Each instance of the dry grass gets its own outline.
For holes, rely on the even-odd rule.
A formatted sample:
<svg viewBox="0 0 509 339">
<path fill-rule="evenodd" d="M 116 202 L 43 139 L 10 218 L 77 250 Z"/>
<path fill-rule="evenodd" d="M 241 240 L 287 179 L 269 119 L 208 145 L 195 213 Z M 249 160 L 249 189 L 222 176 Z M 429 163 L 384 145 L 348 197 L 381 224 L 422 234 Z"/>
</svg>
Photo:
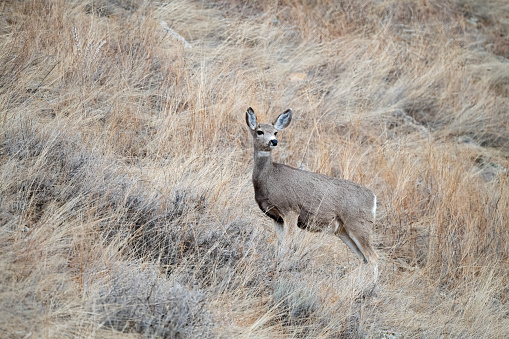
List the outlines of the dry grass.
<svg viewBox="0 0 509 339">
<path fill-rule="evenodd" d="M 370 337 L 379 338 L 438 337 L 477 337 L 496 338 L 509 337 L 509 187 L 508 183 L 509 131 L 509 6 L 502 1 L 483 4 L 467 0 L 346 1 L 164 2 L 115 0 L 85 1 L 13 1 L 0 2 L 0 326 L 1 338 L 110 337 Z M 275 261 L 275 235 L 271 222 L 257 209 L 250 180 L 252 152 L 243 112 L 251 104 L 265 121 L 291 106 L 296 114 L 291 127 L 281 135 L 281 147 L 276 156 L 280 162 L 360 182 L 376 191 L 380 203 L 375 242 L 381 261 L 378 295 L 359 299 L 359 263 L 339 240 L 317 234 L 304 234 L 287 269 L 279 271 Z M 188 41 L 189 49 L 162 27 L 161 21 Z"/>
</svg>

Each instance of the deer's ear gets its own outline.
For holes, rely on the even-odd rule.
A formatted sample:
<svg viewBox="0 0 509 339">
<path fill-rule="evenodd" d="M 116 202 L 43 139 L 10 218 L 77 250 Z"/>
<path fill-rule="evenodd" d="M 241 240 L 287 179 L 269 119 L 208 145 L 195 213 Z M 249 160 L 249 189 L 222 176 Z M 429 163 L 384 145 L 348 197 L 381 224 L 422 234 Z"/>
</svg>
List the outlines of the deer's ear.
<svg viewBox="0 0 509 339">
<path fill-rule="evenodd" d="M 255 129 L 257 125 L 257 119 L 254 111 L 250 106 L 247 110 L 246 115 L 246 122 L 248 126 L 251 130 L 255 130 Z"/>
<path fill-rule="evenodd" d="M 274 128 L 277 130 L 281 130 L 287 127 L 290 123 L 292 118 L 292 114 L 293 112 L 291 108 L 288 109 L 280 115 L 278 117 L 275 123 L 274 124 Z"/>
</svg>

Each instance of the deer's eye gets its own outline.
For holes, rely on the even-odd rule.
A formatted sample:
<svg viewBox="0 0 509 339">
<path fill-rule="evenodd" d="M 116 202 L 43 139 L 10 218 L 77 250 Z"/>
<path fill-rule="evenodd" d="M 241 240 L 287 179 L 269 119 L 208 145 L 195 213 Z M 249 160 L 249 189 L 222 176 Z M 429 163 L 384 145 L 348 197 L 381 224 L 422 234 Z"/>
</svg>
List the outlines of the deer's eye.
<svg viewBox="0 0 509 339">
<path fill-rule="evenodd" d="M 263 131 L 259 130 L 257 132 L 258 135 L 262 135 L 265 133 Z"/>
<path fill-rule="evenodd" d="M 277 136 L 278 132 L 276 132 L 275 131 L 274 136 Z"/>
</svg>

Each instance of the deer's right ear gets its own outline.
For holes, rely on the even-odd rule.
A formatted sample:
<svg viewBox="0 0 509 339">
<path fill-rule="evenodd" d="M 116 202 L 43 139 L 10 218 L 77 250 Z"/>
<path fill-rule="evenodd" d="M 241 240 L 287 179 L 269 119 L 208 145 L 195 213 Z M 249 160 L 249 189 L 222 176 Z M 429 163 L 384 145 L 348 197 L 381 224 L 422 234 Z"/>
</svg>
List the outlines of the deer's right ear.
<svg viewBox="0 0 509 339">
<path fill-rule="evenodd" d="M 246 115 L 246 122 L 248 126 L 251 130 L 255 130 L 255 129 L 257 125 L 257 119 L 254 111 L 250 106 L 247 110 Z"/>
</svg>

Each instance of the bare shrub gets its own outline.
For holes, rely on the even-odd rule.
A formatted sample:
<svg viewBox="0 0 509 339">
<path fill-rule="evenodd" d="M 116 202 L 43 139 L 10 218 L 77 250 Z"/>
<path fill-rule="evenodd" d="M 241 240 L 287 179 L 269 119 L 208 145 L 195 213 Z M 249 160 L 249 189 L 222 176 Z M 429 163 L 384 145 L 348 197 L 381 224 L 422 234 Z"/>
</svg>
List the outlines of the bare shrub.
<svg viewBox="0 0 509 339">
<path fill-rule="evenodd" d="M 115 268 L 105 280 L 93 282 L 100 286 L 94 295 L 90 299 L 92 311 L 98 315 L 98 320 L 102 325 L 110 327 L 122 332 L 137 332 L 149 337 L 173 338 L 196 337 L 209 338 L 213 336 L 211 331 L 213 324 L 212 316 L 206 307 L 206 302 L 204 293 L 197 290 L 189 290 L 174 282 L 167 281 L 160 274 L 157 269 L 151 266 L 144 267 L 124 265 Z"/>
</svg>

